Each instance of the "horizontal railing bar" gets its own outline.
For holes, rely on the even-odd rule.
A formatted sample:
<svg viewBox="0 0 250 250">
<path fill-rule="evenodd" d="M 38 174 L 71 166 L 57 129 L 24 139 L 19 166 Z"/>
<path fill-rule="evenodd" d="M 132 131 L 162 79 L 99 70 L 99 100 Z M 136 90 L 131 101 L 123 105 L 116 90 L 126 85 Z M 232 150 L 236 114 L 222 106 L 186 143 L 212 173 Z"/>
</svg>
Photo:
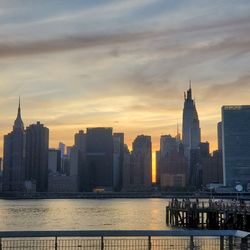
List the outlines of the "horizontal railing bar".
<svg viewBox="0 0 250 250">
<path fill-rule="evenodd" d="M 83 231 L 0 231 L 0 238 L 16 238 L 31 237 L 29 238 L 36 237 L 103 237 L 148 237 L 146 236 L 161 237 L 167 236 L 176 237 L 186 237 L 190 236 L 209 237 L 232 236 L 242 238 L 247 237 L 250 233 L 248 232 L 237 230 L 152 230 L 94 230 L 87 230 Z"/>
</svg>

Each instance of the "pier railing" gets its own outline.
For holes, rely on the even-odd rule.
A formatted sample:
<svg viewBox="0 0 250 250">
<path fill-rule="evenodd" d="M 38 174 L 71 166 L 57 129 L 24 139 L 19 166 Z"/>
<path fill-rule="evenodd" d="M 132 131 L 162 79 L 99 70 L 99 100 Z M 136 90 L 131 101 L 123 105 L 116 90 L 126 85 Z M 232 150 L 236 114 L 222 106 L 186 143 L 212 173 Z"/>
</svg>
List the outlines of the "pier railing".
<svg viewBox="0 0 250 250">
<path fill-rule="evenodd" d="M 161 250 L 169 249 L 173 250 L 177 249 L 194 250 L 202 249 L 207 250 L 232 250 L 236 249 L 247 250 L 250 246 L 248 242 L 249 233 L 247 232 L 236 230 L 173 230 L 151 231 L 146 230 L 126 231 L 98 231 L 16 231 L 0 232 L 0 250 L 38 249 L 49 250 L 77 249 L 92 250 L 126 250 Z"/>
</svg>

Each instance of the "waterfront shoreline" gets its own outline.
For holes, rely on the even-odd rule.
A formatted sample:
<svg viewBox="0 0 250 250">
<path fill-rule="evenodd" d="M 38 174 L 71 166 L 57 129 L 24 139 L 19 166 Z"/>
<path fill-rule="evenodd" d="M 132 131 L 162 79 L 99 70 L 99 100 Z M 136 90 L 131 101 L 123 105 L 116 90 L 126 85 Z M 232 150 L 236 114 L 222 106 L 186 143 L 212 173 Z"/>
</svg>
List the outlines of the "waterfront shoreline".
<svg viewBox="0 0 250 250">
<path fill-rule="evenodd" d="M 126 193 L 128 192 L 107 192 L 93 193 L 89 192 L 75 193 L 15 193 L 9 192 L 7 193 L 0 193 L 0 199 L 6 199 L 11 200 L 24 199 L 143 199 L 147 198 L 166 199 L 178 198 L 182 199 L 186 198 L 197 199 L 195 198 L 204 199 L 208 199 L 212 198 L 217 199 L 237 199 L 250 200 L 250 193 L 239 193 L 241 194 L 233 193 L 192 193 L 178 192 L 164 193 L 132 192 Z"/>
</svg>

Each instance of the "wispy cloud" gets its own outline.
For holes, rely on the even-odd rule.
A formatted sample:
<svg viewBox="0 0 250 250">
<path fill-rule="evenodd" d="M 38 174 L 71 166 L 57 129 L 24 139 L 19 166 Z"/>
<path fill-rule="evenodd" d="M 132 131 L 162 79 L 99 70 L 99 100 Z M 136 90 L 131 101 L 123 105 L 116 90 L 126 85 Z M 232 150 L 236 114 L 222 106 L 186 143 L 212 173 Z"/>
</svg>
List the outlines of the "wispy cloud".
<svg viewBox="0 0 250 250">
<path fill-rule="evenodd" d="M 140 0 L 120 1 L 113 0 L 105 1 L 92 0 L 80 1 L 67 1 L 61 0 L 36 2 L 32 1 L 11 0 L 0 2 L 0 97 L 1 117 L 6 117 L 0 121 L 2 134 L 6 133 L 11 127 L 16 114 L 17 96 L 22 95 L 24 121 L 26 125 L 40 119 L 51 129 L 51 141 L 54 146 L 60 139 L 71 145 L 75 130 L 89 126 L 108 125 L 126 133 L 126 140 L 130 143 L 137 134 L 146 133 L 153 135 L 154 147 L 158 146 L 160 134 L 175 133 L 177 119 L 181 120 L 183 103 L 183 92 L 187 87 L 189 79 L 193 80 L 194 92 L 202 127 L 202 136 L 204 140 L 209 139 L 215 146 L 216 138 L 216 124 L 220 117 L 220 107 L 224 104 L 245 104 L 249 102 L 250 86 L 249 68 L 250 56 L 250 3 L 244 0 L 234 1 L 223 0 L 215 2 L 194 0 L 186 1 Z"/>
</svg>

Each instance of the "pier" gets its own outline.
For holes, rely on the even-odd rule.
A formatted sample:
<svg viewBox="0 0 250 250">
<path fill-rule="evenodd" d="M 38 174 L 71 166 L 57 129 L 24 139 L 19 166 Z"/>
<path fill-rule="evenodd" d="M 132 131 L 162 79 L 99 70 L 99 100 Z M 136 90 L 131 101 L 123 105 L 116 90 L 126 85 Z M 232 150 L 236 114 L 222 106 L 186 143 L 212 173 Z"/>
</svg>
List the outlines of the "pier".
<svg viewBox="0 0 250 250">
<path fill-rule="evenodd" d="M 221 201 L 217 201 L 201 202 L 197 199 L 196 201 L 191 201 L 187 199 L 180 201 L 176 199 L 173 199 L 166 208 L 166 224 L 173 227 L 178 227 L 190 229 L 226 229 L 243 230 L 250 231 L 250 206 L 238 201 L 237 202 Z"/>
</svg>

